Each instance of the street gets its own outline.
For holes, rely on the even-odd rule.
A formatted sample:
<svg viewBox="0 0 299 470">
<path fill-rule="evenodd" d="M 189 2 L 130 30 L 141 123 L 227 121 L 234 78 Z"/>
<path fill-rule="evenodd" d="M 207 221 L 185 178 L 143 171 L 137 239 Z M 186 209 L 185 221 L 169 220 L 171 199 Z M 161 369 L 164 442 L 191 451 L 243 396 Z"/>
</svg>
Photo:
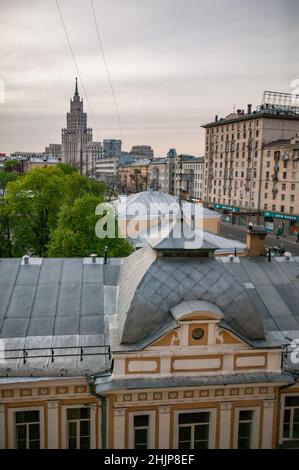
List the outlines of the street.
<svg viewBox="0 0 299 470">
<path fill-rule="evenodd" d="M 266 246 L 269 247 L 278 246 L 282 243 L 284 246 L 285 250 L 293 254 L 294 255 L 299 256 L 299 243 L 296 243 L 296 240 L 290 240 L 290 238 L 282 237 L 277 238 L 274 234 L 268 234 L 266 240 Z M 226 238 L 233 239 L 246 243 L 246 228 L 235 225 L 232 225 L 225 222 L 220 222 L 220 234 Z"/>
</svg>

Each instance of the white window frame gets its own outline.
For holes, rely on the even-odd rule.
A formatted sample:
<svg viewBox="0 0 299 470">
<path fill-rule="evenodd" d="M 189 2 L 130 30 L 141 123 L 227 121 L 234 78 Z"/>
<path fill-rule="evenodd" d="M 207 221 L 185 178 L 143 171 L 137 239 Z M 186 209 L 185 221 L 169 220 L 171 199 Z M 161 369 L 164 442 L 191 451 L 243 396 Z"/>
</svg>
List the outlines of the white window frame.
<svg viewBox="0 0 299 470">
<path fill-rule="evenodd" d="M 235 407 L 234 428 L 234 435 L 233 448 L 238 450 L 238 439 L 239 419 L 240 411 L 253 411 L 252 428 L 251 436 L 250 449 L 257 449 L 259 448 L 260 414 L 260 407 L 241 406 L 243 407 Z"/>
<path fill-rule="evenodd" d="M 284 416 L 285 408 L 286 408 L 285 401 L 286 398 L 291 397 L 298 396 L 298 395 L 294 393 L 289 393 L 291 394 L 284 394 L 281 399 L 281 408 L 280 421 L 279 440 L 279 444 L 283 444 L 285 442 L 289 442 L 296 441 L 299 439 L 288 438 L 284 438 L 283 435 Z M 298 408 L 296 407 L 287 407 L 288 409 L 291 408 Z M 291 419 L 291 424 L 293 424 L 293 419 Z"/>
<path fill-rule="evenodd" d="M 17 436 L 16 431 L 16 426 L 15 413 L 20 412 L 35 411 L 39 411 L 40 421 L 39 423 L 40 427 L 40 449 L 45 449 L 45 439 L 44 416 L 44 407 L 17 407 L 15 408 L 9 408 L 8 411 L 8 449 L 17 449 L 16 440 Z"/>
<path fill-rule="evenodd" d="M 174 416 L 174 424 L 175 422 L 173 441 L 174 449 L 178 449 L 179 441 L 179 415 L 183 414 L 198 413 L 206 413 L 206 412 L 210 413 L 209 430 L 208 449 L 216 449 L 216 430 L 217 408 L 200 408 L 198 409 L 190 409 L 176 410 Z"/>
<path fill-rule="evenodd" d="M 68 444 L 68 426 L 67 411 L 68 409 L 89 408 L 90 410 L 90 449 L 96 449 L 96 417 L 93 412 L 92 406 L 88 404 L 84 405 L 85 404 L 76 404 L 72 405 L 66 405 L 62 406 L 62 418 L 61 422 L 62 430 L 61 428 L 62 444 L 62 449 L 69 449 Z"/>
<path fill-rule="evenodd" d="M 152 410 L 143 410 L 145 411 L 141 411 L 129 412 L 129 449 L 134 449 L 134 439 L 135 435 L 134 430 L 134 417 L 137 416 L 144 415 L 148 415 L 149 417 L 148 434 L 148 449 L 155 449 L 156 447 L 155 443 L 156 425 L 155 427 L 156 421 L 156 411 Z"/>
</svg>

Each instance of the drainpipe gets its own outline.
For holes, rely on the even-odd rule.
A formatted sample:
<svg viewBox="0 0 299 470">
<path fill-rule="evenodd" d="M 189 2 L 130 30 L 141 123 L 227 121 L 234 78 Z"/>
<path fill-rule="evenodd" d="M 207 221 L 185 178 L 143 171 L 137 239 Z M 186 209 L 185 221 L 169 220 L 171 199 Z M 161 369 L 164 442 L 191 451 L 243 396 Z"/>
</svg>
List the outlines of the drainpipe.
<svg viewBox="0 0 299 470">
<path fill-rule="evenodd" d="M 281 393 L 296 384 L 296 376 L 295 376 L 292 374 L 291 374 L 295 380 L 295 382 L 279 387 L 279 392 L 278 397 L 276 423 L 277 423 L 276 430 L 276 449 L 280 444 L 279 445 L 280 432 L 280 427 L 281 403 Z"/>
<path fill-rule="evenodd" d="M 94 376 L 90 377 L 88 381 L 89 393 L 98 400 L 100 400 L 101 404 L 101 437 L 102 449 L 106 449 L 107 447 L 107 397 L 99 394 L 94 391 L 93 388 L 95 381 L 95 380 Z"/>
</svg>

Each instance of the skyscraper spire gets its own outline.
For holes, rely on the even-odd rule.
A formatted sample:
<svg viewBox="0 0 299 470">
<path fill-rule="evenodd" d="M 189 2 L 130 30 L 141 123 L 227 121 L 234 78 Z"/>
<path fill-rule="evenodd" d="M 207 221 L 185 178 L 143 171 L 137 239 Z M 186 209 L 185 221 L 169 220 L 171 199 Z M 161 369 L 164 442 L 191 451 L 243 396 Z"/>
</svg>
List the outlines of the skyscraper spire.
<svg viewBox="0 0 299 470">
<path fill-rule="evenodd" d="M 78 96 L 78 79 L 76 76 L 75 94 L 76 95 Z"/>
</svg>

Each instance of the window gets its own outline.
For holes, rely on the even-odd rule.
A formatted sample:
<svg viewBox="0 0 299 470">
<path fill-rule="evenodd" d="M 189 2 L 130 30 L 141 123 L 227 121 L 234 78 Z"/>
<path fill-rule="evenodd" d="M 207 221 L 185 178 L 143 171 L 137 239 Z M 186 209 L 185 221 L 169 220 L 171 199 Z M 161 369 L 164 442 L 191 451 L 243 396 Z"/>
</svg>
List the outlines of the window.
<svg viewBox="0 0 299 470">
<path fill-rule="evenodd" d="M 90 449 L 90 408 L 85 407 L 83 408 L 71 408 L 67 409 L 67 447 L 70 449 Z"/>
<path fill-rule="evenodd" d="M 40 412 L 37 410 L 32 410 L 30 411 L 19 411 L 15 412 L 15 445 L 16 449 L 40 449 Z"/>
<path fill-rule="evenodd" d="M 291 185 L 291 190 L 294 191 L 295 189 L 295 185 L 293 182 Z"/>
<path fill-rule="evenodd" d="M 134 449 L 148 449 L 149 447 L 149 415 L 135 415 L 134 418 Z"/>
<path fill-rule="evenodd" d="M 286 189 L 286 185 L 284 182 L 282 185 L 282 190 L 285 191 Z"/>
<path fill-rule="evenodd" d="M 281 194 L 281 200 L 285 200 L 285 194 Z"/>
<path fill-rule="evenodd" d="M 287 396 L 285 399 L 284 413 L 283 418 L 283 440 L 292 440 L 299 439 L 299 396 Z"/>
<path fill-rule="evenodd" d="M 210 416 L 210 412 L 199 412 L 197 413 L 183 413 L 179 414 L 178 427 L 178 449 L 207 449 L 209 446 L 209 436 Z"/>
<path fill-rule="evenodd" d="M 287 177 L 287 172 L 283 172 L 283 179 L 286 179 Z"/>
<path fill-rule="evenodd" d="M 239 411 L 238 434 L 238 444 L 237 448 L 240 449 L 250 449 L 251 447 L 252 432 L 253 424 L 253 417 L 254 411 L 252 410 L 241 410 Z"/>
<path fill-rule="evenodd" d="M 295 196 L 293 195 L 290 196 L 290 201 L 293 202 L 295 202 Z"/>
<path fill-rule="evenodd" d="M 283 204 L 281 207 L 281 212 L 284 212 L 285 211 L 285 207 Z"/>
</svg>

